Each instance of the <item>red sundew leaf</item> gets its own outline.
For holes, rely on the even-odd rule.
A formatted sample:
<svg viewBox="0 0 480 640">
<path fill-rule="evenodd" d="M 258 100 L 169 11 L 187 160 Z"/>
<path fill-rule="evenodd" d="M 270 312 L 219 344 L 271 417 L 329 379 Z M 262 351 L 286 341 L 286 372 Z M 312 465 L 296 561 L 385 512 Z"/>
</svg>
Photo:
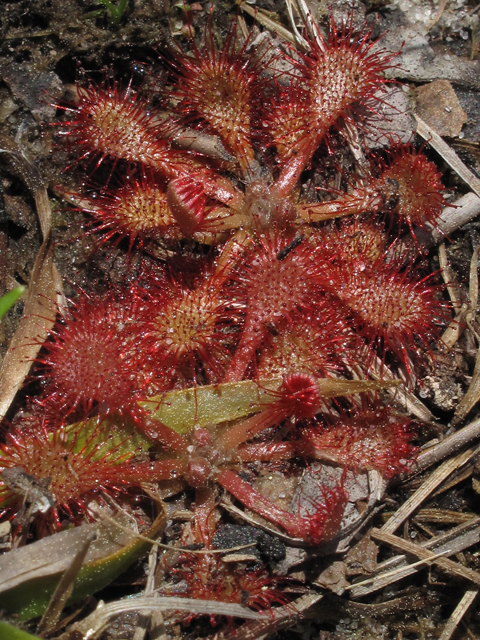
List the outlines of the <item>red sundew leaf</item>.
<svg viewBox="0 0 480 640">
<path fill-rule="evenodd" d="M 356 214 L 375 212 L 382 213 L 386 216 L 396 216 L 402 225 L 405 221 L 414 236 L 413 226 L 438 228 L 438 222 L 444 206 L 447 204 L 443 196 L 444 187 L 441 181 L 441 175 L 434 164 L 428 160 L 424 154 L 415 150 L 411 145 L 400 145 L 390 149 L 385 158 L 373 157 L 371 161 L 372 176 L 362 180 L 362 184 L 349 193 L 334 200 L 318 203 L 297 205 L 297 211 L 307 222 L 317 222 L 336 217 L 350 216 Z M 360 223 L 360 225 L 367 226 L 373 223 Z"/>
<path fill-rule="evenodd" d="M 35 373 L 47 383 L 43 396 L 39 401 L 51 414 L 66 416 L 72 414 L 77 408 L 83 412 L 83 417 L 88 417 L 94 407 L 98 407 L 99 414 L 104 416 L 116 413 L 140 419 L 140 413 L 135 401 L 141 397 L 151 375 L 142 352 L 142 341 L 145 319 L 143 302 L 134 290 L 127 292 L 113 289 L 103 296 L 87 296 L 83 293 L 67 311 L 65 316 L 50 332 L 51 340 L 46 343 L 44 352 L 37 360 L 40 364 Z"/>
<path fill-rule="evenodd" d="M 108 423 L 99 426 L 95 421 L 50 430 L 44 421 L 32 420 L 18 427 L 10 429 L 0 450 L 0 471 L 3 481 L 0 485 L 0 506 L 15 514 L 18 510 L 22 511 L 24 502 L 30 505 L 31 516 L 40 515 L 55 526 L 59 510 L 74 520 L 84 513 L 86 502 L 102 489 L 106 490 L 124 486 L 124 470 L 130 469 L 129 461 L 135 455 L 148 448 L 146 440 L 132 429 L 122 429 Z"/>
<path fill-rule="evenodd" d="M 298 453 L 311 458 L 331 461 L 355 470 L 375 469 L 388 479 L 399 473 L 407 471 L 413 464 L 417 449 L 410 443 L 415 435 L 415 426 L 409 418 L 393 414 L 387 410 L 379 411 L 368 409 L 354 413 L 350 416 L 342 416 L 329 426 L 319 426 L 302 429 L 300 437 L 295 446 Z"/>
<path fill-rule="evenodd" d="M 187 237 L 191 235 L 201 223 L 205 214 L 206 199 L 204 185 L 194 176 L 182 176 L 171 181 L 168 186 L 167 193 L 167 201 L 169 209 L 174 218 Z"/>
<path fill-rule="evenodd" d="M 389 68 L 395 55 L 384 51 L 373 51 L 375 42 L 370 42 L 371 30 L 353 36 L 350 27 L 344 26 L 340 32 L 332 20 L 329 39 L 326 44 L 317 29 L 318 38 L 309 39 L 310 53 L 301 55 L 301 61 L 296 63 L 300 72 L 299 76 L 293 76 L 289 87 L 279 92 L 268 118 L 272 138 L 281 159 L 282 167 L 276 186 L 279 193 L 285 196 L 291 192 L 321 141 L 341 117 L 349 117 L 349 113 L 359 104 L 374 111 L 373 103 L 377 89 L 389 81 L 384 77 L 384 71 Z"/>
<path fill-rule="evenodd" d="M 438 222 L 444 206 L 447 204 L 443 196 L 444 187 L 441 181 L 441 175 L 436 166 L 422 153 L 416 151 L 410 144 L 391 148 L 383 164 L 381 175 L 378 180 L 379 190 L 388 183 L 393 193 L 392 200 L 398 199 L 396 205 L 391 211 L 397 214 L 401 221 L 405 221 L 414 235 L 413 227 L 417 226 L 421 228 L 427 226 L 438 229 Z"/>
<path fill-rule="evenodd" d="M 322 240 L 316 253 L 319 263 L 317 281 L 319 286 L 339 298 L 354 314 L 353 321 L 360 335 L 364 337 L 371 348 L 378 348 L 383 358 L 388 350 L 409 368 L 408 352 L 420 353 L 419 344 L 427 349 L 438 336 L 441 328 L 451 317 L 450 305 L 439 297 L 444 286 L 434 283 L 435 273 L 425 276 L 415 264 L 405 265 L 402 256 L 393 259 L 388 251 L 382 248 L 382 242 L 365 243 L 365 237 L 345 234 L 345 229 L 355 229 L 355 224 L 346 223 Z"/>
<path fill-rule="evenodd" d="M 259 243 L 246 256 L 244 265 L 236 276 L 239 283 L 238 303 L 245 309 L 245 324 L 239 344 L 225 378 L 226 382 L 238 380 L 243 378 L 255 352 L 265 338 L 267 331 L 266 327 L 271 323 L 275 326 L 279 322 L 288 321 L 292 314 L 298 310 L 307 314 L 320 293 L 316 283 L 317 267 L 315 257 L 315 249 L 308 243 L 302 243 L 284 256 L 281 252 L 290 245 L 293 238 L 290 234 L 281 234 L 276 231 L 261 238 Z"/>
<path fill-rule="evenodd" d="M 274 334 L 267 335 L 261 350 L 256 373 L 259 378 L 266 378 L 296 372 L 309 373 L 318 377 L 329 376 L 342 371 L 344 364 L 354 362 L 359 352 L 360 344 L 345 313 L 345 307 L 338 304 L 338 300 L 332 296 L 327 296 L 311 307 L 308 313 L 292 313 L 289 322 L 279 323 Z"/>
<path fill-rule="evenodd" d="M 280 508 L 253 488 L 252 486 L 231 470 L 223 470 L 217 480 L 218 482 L 248 508 L 286 530 L 288 534 L 295 538 L 303 540 L 308 544 L 317 545 L 324 541 L 332 539 L 338 532 L 345 506 L 348 500 L 348 495 L 340 484 L 333 488 L 321 487 L 322 497 L 312 502 L 313 509 L 303 515 L 290 513 Z"/>
<path fill-rule="evenodd" d="M 166 297 L 161 290 L 159 297 L 152 291 L 148 304 L 148 320 L 145 327 L 146 331 L 148 350 L 155 370 L 162 373 L 164 377 L 191 385 L 201 370 L 209 382 L 220 382 L 231 359 L 231 351 L 239 335 L 235 328 L 240 322 L 238 314 L 232 310 L 233 297 L 226 285 L 222 272 L 218 273 L 214 270 L 208 269 L 206 274 L 190 287 L 172 280 Z"/>
<path fill-rule="evenodd" d="M 252 144 L 252 122 L 255 103 L 255 91 L 260 82 L 261 60 L 252 61 L 252 55 L 247 55 L 246 51 L 250 43 L 249 37 L 240 50 L 236 51 L 236 22 L 232 25 L 220 51 L 215 46 L 211 22 L 205 32 L 205 47 L 201 50 L 192 42 L 193 55 L 178 56 L 172 64 L 176 80 L 173 95 L 180 100 L 178 108 L 190 121 L 200 120 L 203 124 L 207 124 L 212 131 L 218 133 L 227 147 L 233 151 L 241 168 L 242 175 L 246 176 L 255 172 L 257 165 Z"/>
<path fill-rule="evenodd" d="M 174 178 L 188 173 L 204 165 L 201 161 L 185 152 L 172 149 L 170 141 L 159 137 L 159 122 L 151 116 L 151 105 L 139 92 L 135 92 L 130 83 L 123 91 L 117 81 L 105 76 L 101 84 L 97 85 L 90 80 L 85 86 L 77 82 L 78 98 L 76 105 L 56 105 L 69 114 L 70 120 L 56 124 L 64 129 L 62 135 L 66 136 L 69 144 L 81 152 L 80 159 L 94 159 L 98 168 L 108 156 L 115 161 L 121 160 L 146 166 L 156 170 L 165 178 Z"/>
<path fill-rule="evenodd" d="M 99 233 L 101 243 L 113 240 L 117 245 L 124 238 L 128 239 L 130 250 L 137 242 L 140 249 L 147 238 L 163 238 L 169 240 L 178 240 L 183 237 L 181 231 L 167 203 L 166 188 L 151 176 L 144 175 L 139 179 L 131 180 L 118 189 L 104 188 L 101 193 L 87 196 L 83 196 L 65 191 L 61 186 L 57 186 L 55 190 L 60 196 L 75 205 L 77 210 L 89 214 L 90 218 L 85 224 L 88 233 Z"/>
</svg>

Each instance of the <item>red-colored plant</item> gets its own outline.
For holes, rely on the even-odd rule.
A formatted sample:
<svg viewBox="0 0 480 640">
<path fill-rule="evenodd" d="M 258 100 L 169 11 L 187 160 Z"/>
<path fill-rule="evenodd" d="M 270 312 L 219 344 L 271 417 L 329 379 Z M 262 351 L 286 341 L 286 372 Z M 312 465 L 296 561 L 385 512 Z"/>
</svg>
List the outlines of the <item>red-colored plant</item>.
<svg viewBox="0 0 480 640">
<path fill-rule="evenodd" d="M 327 422 L 301 429 L 299 439 L 295 444 L 297 452 L 312 459 L 330 460 L 353 469 L 375 469 L 381 472 L 384 477 L 390 478 L 409 469 L 415 449 L 411 443 L 415 425 L 406 416 L 396 415 L 389 410 L 367 406 L 366 408 L 354 410 L 349 413 L 343 412 L 339 416 L 329 420 L 328 415 L 324 416 Z"/>
<path fill-rule="evenodd" d="M 115 238 L 117 243 L 124 239 L 128 239 L 130 251 L 138 240 L 140 247 L 146 239 L 157 239 L 177 240 L 181 238 L 181 231 L 168 205 L 166 189 L 160 182 L 151 175 L 148 177 L 144 175 L 139 179 L 134 179 L 118 189 L 104 188 L 100 194 L 95 192 L 91 195 L 81 199 L 77 209 L 92 216 L 85 226 L 93 233 L 100 232 L 103 243 Z"/>
<path fill-rule="evenodd" d="M 203 164 L 187 153 L 172 149 L 167 137 L 161 137 L 161 127 L 158 120 L 152 119 L 149 102 L 129 84 L 124 90 L 116 81 L 106 77 L 101 85 L 96 85 L 89 79 L 86 84 L 77 83 L 78 101 L 76 105 L 56 105 L 61 109 L 71 115 L 71 119 L 58 124 L 66 129 L 60 133 L 67 137 L 70 145 L 81 150 L 80 160 L 87 159 L 94 161 L 97 167 L 109 158 L 116 162 L 122 160 L 151 167 L 168 179 L 194 170 Z"/>
<path fill-rule="evenodd" d="M 112 423 L 98 426 L 94 424 L 62 426 L 54 430 L 45 422 L 31 421 L 21 426 L 10 429 L 0 450 L 0 509 L 12 516 L 17 514 L 23 505 L 29 506 L 31 517 L 40 515 L 46 526 L 60 527 L 62 516 L 77 522 L 85 515 L 89 501 L 98 499 L 102 491 L 115 494 L 119 491 L 126 494 L 130 486 L 139 482 L 125 482 L 124 471 L 136 452 L 135 447 L 124 448 L 125 441 L 132 438 L 132 432 L 123 434 Z M 139 443 L 136 450 L 142 449 Z"/>
<path fill-rule="evenodd" d="M 315 204 L 299 205 L 298 210 L 301 216 L 312 223 L 335 217 L 372 212 L 384 212 L 385 216 L 396 215 L 400 222 L 406 222 L 415 238 L 414 226 L 436 228 L 443 207 L 446 203 L 443 196 L 444 187 L 441 181 L 441 176 L 436 167 L 423 153 L 417 151 L 411 146 L 400 145 L 391 149 L 385 158 L 374 158 L 372 164 L 380 168 L 379 175 L 375 175 L 377 169 L 372 165 L 373 175 L 364 180 L 352 192 L 332 201 Z"/>
<path fill-rule="evenodd" d="M 385 82 L 384 71 L 390 67 L 394 55 L 378 50 L 373 52 L 374 43 L 370 40 L 371 30 L 356 35 L 346 26 L 339 30 L 332 19 L 329 40 L 325 42 L 319 31 L 308 41 L 311 51 L 307 54 L 299 54 L 300 61 L 293 60 L 294 70 L 289 86 L 279 92 L 268 120 L 273 142 L 278 151 L 281 163 L 281 172 L 276 184 L 277 191 L 284 196 L 288 195 L 295 186 L 302 172 L 310 161 L 317 148 L 332 127 L 338 124 L 341 118 L 352 118 L 351 113 L 359 107 L 374 109 L 375 95 Z"/>
<path fill-rule="evenodd" d="M 202 552 L 196 555 L 185 553 L 180 560 L 179 565 L 171 573 L 184 584 L 183 591 L 187 596 L 204 600 L 212 600 L 231 603 L 241 604 L 259 611 L 267 610 L 273 612 L 272 605 L 285 605 L 289 601 L 278 588 L 279 580 L 272 577 L 265 567 L 254 566 L 250 567 L 244 565 L 227 563 L 217 554 L 213 541 L 216 520 L 213 516 L 215 505 L 214 497 L 211 491 L 200 490 L 196 492 L 195 519 L 192 526 L 187 527 L 187 534 L 182 535 L 184 544 L 203 546 Z M 212 624 L 216 622 L 213 617 Z"/>
<path fill-rule="evenodd" d="M 420 353 L 420 347 L 428 349 L 431 342 L 438 337 L 440 328 L 450 316 L 450 306 L 440 299 L 441 287 L 434 283 L 433 274 L 426 275 L 410 261 L 406 264 L 402 256 L 391 257 L 392 251 L 383 250 L 384 234 L 380 229 L 371 236 L 362 234 L 363 226 L 358 227 L 358 234 L 351 233 L 357 227 L 348 222 L 341 225 L 339 232 L 333 231 L 323 245 L 325 250 L 322 255 L 323 268 L 318 280 L 323 288 L 339 298 L 354 314 L 354 323 L 370 345 L 379 349 L 380 353 L 392 352 L 409 367 L 409 353 Z M 372 244 L 365 243 L 366 237 Z"/>
<path fill-rule="evenodd" d="M 255 92 L 259 90 L 260 80 L 261 61 L 252 62 L 251 56 L 246 55 L 249 40 L 237 51 L 236 27 L 232 25 L 220 51 L 215 46 L 211 23 L 205 32 L 205 39 L 201 50 L 192 41 L 192 53 L 176 58 L 172 64 L 176 78 L 173 96 L 180 101 L 177 108 L 179 112 L 185 114 L 186 121 L 191 124 L 198 122 L 209 131 L 219 135 L 227 148 L 234 154 L 240 167 L 241 175 L 250 178 L 259 171 L 252 143 L 252 122 L 256 104 Z"/>
<path fill-rule="evenodd" d="M 160 257 L 150 259 L 151 272 L 126 289 L 80 295 L 50 332 L 34 372 L 44 389 L 36 404 L 45 407 L 46 428 L 36 432 L 11 430 L 0 460 L 6 470 L 21 467 L 39 483 L 48 479 L 56 510 L 67 511 L 98 497 L 97 488 L 138 487 L 143 482 L 174 481 L 197 491 L 193 543 L 210 546 L 217 512 L 213 499 L 223 491 L 301 545 L 317 545 L 338 535 L 348 497 L 345 481 L 321 489 L 308 508 L 282 507 L 255 486 L 255 480 L 277 464 L 294 482 L 313 459 L 359 471 L 375 469 L 387 478 L 409 469 L 414 454 L 415 423 L 384 405 L 380 390 L 390 383 L 369 381 L 376 356 L 395 370 L 407 367 L 412 374 L 419 354 L 430 349 L 449 313 L 440 287 L 424 266 L 396 254 L 395 244 L 402 226 L 435 226 L 444 201 L 439 176 L 433 164 L 410 145 L 383 152 L 381 166 L 367 171 L 334 201 L 311 202 L 301 178 L 325 139 L 349 127 L 368 128 L 368 110 L 374 109 L 394 55 L 374 49 L 369 30 L 355 36 L 350 27 L 338 28 L 332 23 L 326 42 L 315 27 L 307 39 L 310 52 L 273 55 L 292 70 L 286 75 L 246 50 L 252 42 L 237 46 L 236 30 L 232 27 L 223 46 L 217 48 L 209 26 L 202 47 L 192 44 L 192 56 L 183 51 L 170 61 L 161 114 L 145 91 L 107 79 L 101 85 L 78 83 L 78 104 L 63 107 L 70 119 L 63 124 L 72 149 L 92 166 L 108 162 L 109 182 L 105 191 L 90 184 L 77 206 L 89 214 L 91 228 L 105 239 L 127 240 L 130 253 L 144 249 L 150 238 L 161 245 Z M 240 603 L 263 609 L 284 601 L 267 572 L 236 570 L 207 554 L 184 562 L 180 571 L 188 596 Z M 150 439 L 148 451 L 124 461 L 114 448 L 97 457 L 67 440 L 66 419 L 91 419 L 99 428 L 109 420 L 137 425 Z M 167 422 L 168 407 L 176 407 L 181 418 Z M 341 146 L 349 164 L 355 165 L 356 156 Z M 229 408 L 223 413 L 216 410 L 223 398 Z M 215 397 L 215 404 L 204 406 L 205 397 Z M 350 176 L 360 176 L 360 168 L 353 166 Z M 20 498 L 9 488 L 8 501 Z M 401 225 L 389 223 L 394 212 Z M 193 397 L 194 417 L 188 415 Z"/>
<path fill-rule="evenodd" d="M 200 370 L 208 382 L 221 382 L 232 356 L 232 349 L 235 343 L 235 335 L 231 332 L 240 321 L 231 309 L 232 295 L 225 286 L 225 278 L 221 268 L 213 266 L 209 268 L 202 277 L 195 277 L 192 285 L 177 283 L 173 277 L 170 287 L 163 287 L 157 295 L 150 293 L 148 304 L 146 331 L 151 359 L 158 376 L 161 374 L 184 386 L 191 386 L 193 382 L 197 383 L 197 375 Z"/>
<path fill-rule="evenodd" d="M 294 236 L 288 233 L 284 234 L 262 234 L 258 241 L 248 252 L 238 276 L 242 286 L 238 297 L 245 310 L 245 324 L 239 344 L 225 379 L 229 381 L 239 380 L 243 378 L 256 350 L 266 338 L 269 325 L 275 326 L 280 322 L 289 321 L 293 313 L 299 311 L 306 316 L 313 311 L 312 302 L 319 294 L 316 277 L 318 272 L 315 257 L 315 250 L 305 242 L 290 250 Z"/>
<path fill-rule="evenodd" d="M 125 292 L 113 290 L 101 297 L 82 294 L 66 312 L 66 317 L 60 319 L 52 330 L 38 359 L 40 366 L 36 371 L 45 386 L 43 398 L 39 400 L 48 409 L 64 418 L 79 410 L 82 417 L 88 417 L 94 408 L 101 416 L 114 415 L 131 416 L 139 420 L 140 411 L 136 401 L 145 390 L 152 375 L 142 351 L 142 342 L 144 338 L 144 302 L 133 291 Z"/>
</svg>

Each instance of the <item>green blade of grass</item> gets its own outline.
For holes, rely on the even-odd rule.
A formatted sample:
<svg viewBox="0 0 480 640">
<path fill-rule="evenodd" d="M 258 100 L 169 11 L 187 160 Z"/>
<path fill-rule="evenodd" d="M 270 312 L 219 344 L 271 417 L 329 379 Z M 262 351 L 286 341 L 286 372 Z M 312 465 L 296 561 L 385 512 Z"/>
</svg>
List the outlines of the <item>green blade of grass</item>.
<svg viewBox="0 0 480 640">
<path fill-rule="evenodd" d="M 110 18 L 113 24 L 118 24 L 120 21 L 125 10 L 127 4 L 127 0 L 120 0 L 119 6 L 115 6 L 110 0 L 99 0 L 108 10 L 110 14 Z"/>
<path fill-rule="evenodd" d="M 39 637 L 31 634 L 16 627 L 3 621 L 0 621 L 0 640 L 39 640 Z"/>
<path fill-rule="evenodd" d="M 19 286 L 17 287 L 0 298 L 0 319 L 4 316 L 11 307 L 15 304 L 27 288 L 24 286 Z"/>
</svg>

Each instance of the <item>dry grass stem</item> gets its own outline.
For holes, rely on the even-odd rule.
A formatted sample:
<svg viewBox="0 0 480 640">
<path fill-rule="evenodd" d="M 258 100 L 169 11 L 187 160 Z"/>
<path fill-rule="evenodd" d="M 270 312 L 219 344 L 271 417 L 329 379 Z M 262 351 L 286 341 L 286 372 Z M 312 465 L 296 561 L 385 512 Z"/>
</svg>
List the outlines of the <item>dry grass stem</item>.
<svg viewBox="0 0 480 640">
<path fill-rule="evenodd" d="M 424 138 L 437 152 L 468 186 L 480 197 L 480 179 L 475 176 L 461 160 L 453 149 L 425 122 L 416 114 L 417 126 L 417 134 Z M 445 233 L 447 232 L 442 228 Z"/>
<path fill-rule="evenodd" d="M 323 595 L 315 592 L 311 592 L 297 599 L 294 604 L 276 608 L 273 615 L 269 616 L 264 615 L 263 620 L 259 620 L 246 623 L 235 632 L 235 640 L 265 640 L 271 633 L 276 633 L 293 625 L 298 622 L 301 617 L 308 617 L 307 611 L 322 600 Z M 215 640 L 231 640 L 232 636 L 231 632 L 217 635 Z"/>
<path fill-rule="evenodd" d="M 394 515 L 382 528 L 382 532 L 391 534 L 414 512 L 435 489 L 455 471 L 466 463 L 480 451 L 480 447 L 476 447 L 468 450 L 445 462 L 430 475 L 421 486 L 397 511 Z"/>
<path fill-rule="evenodd" d="M 425 32 L 427 33 L 437 24 L 441 17 L 445 9 L 447 2 L 447 0 L 441 0 L 438 8 L 435 14 L 431 20 L 425 27 Z"/>
<path fill-rule="evenodd" d="M 195 614 L 218 615 L 225 615 L 240 618 L 255 620 L 263 619 L 268 615 L 257 613 L 241 605 L 223 602 L 188 598 L 161 596 L 156 595 L 152 596 L 133 598 L 126 600 L 115 601 L 107 604 L 100 604 L 94 612 L 81 621 L 72 625 L 68 632 L 61 636 L 62 640 L 78 637 L 77 634 L 88 637 L 89 640 L 93 640 L 99 637 L 108 626 L 121 614 L 131 612 L 136 612 L 142 615 L 151 615 L 157 612 L 162 612 L 171 610 L 184 611 Z"/>
<path fill-rule="evenodd" d="M 451 422 L 451 426 L 455 426 L 460 423 L 480 400 L 480 349 L 478 349 L 476 359 L 473 375 L 467 392 L 457 406 Z"/>
<path fill-rule="evenodd" d="M 113 518 L 104 513 L 99 512 L 97 518 L 113 525 L 119 529 L 128 533 L 135 537 L 151 544 L 156 547 L 172 551 L 180 551 L 183 553 L 207 555 L 231 553 L 233 551 L 238 551 L 254 547 L 257 543 L 252 543 L 231 548 L 211 550 L 205 550 L 203 549 L 199 550 L 183 549 L 169 545 L 164 544 L 145 536 L 126 527 L 118 522 Z"/>
<path fill-rule="evenodd" d="M 238 6 L 249 15 L 255 18 L 256 21 L 263 26 L 271 31 L 279 34 L 284 39 L 294 45 L 296 44 L 296 40 L 292 33 L 280 24 L 271 18 L 261 9 L 255 8 L 249 5 L 243 0 L 237 0 Z"/>
<path fill-rule="evenodd" d="M 419 510 L 413 520 L 416 523 L 437 523 L 442 525 L 449 524 L 458 524 L 472 521 L 477 516 L 473 513 L 466 513 L 442 509 L 429 508 L 425 508 Z"/>
<path fill-rule="evenodd" d="M 390 370 L 381 360 L 380 358 L 376 357 L 373 362 L 369 370 L 370 377 L 376 380 L 391 380 L 400 383 L 398 387 L 390 389 L 386 388 L 386 393 L 397 403 L 405 408 L 408 413 L 425 422 L 429 422 L 435 419 L 432 413 L 419 398 L 409 391 L 405 386 Z"/>
<path fill-rule="evenodd" d="M 469 478 L 472 474 L 474 466 L 474 459 L 461 468 L 453 473 L 450 478 L 438 487 L 431 495 L 432 498 L 445 493 L 462 482 Z"/>
<path fill-rule="evenodd" d="M 422 565 L 429 564 L 438 558 L 446 556 L 446 552 L 439 552 L 441 553 L 434 554 L 427 558 L 419 560 L 415 562 L 407 565 L 409 569 L 416 569 Z M 377 577 L 373 577 L 366 580 L 350 585 L 345 588 L 345 592 L 359 587 L 364 587 L 371 584 L 375 583 Z M 404 567 L 400 567 L 393 570 L 382 574 L 382 578 L 392 578 L 395 580 L 396 576 L 402 577 L 403 573 Z"/>
<path fill-rule="evenodd" d="M 461 306 L 461 302 L 458 293 L 459 290 L 458 285 L 455 281 L 455 277 L 448 261 L 445 243 L 443 242 L 439 247 L 438 251 L 440 268 L 442 276 L 448 291 L 448 293 L 454 309 L 459 309 Z"/>
<path fill-rule="evenodd" d="M 146 615 L 140 616 L 137 627 L 134 633 L 133 640 L 144 640 L 147 630 L 151 630 L 149 636 L 158 640 L 166 640 L 166 632 L 164 623 L 164 619 L 162 611 L 157 611 Z M 149 553 L 148 562 L 148 574 L 144 592 L 144 596 L 150 596 L 154 595 L 155 581 L 155 574 L 157 563 L 158 549 L 155 544 Z"/>
<path fill-rule="evenodd" d="M 420 544 L 421 548 L 429 549 L 434 553 L 443 553 L 448 556 L 458 553 L 472 546 L 480 541 L 480 516 L 471 521 L 432 538 Z M 405 555 L 402 554 L 389 559 L 379 564 L 375 572 L 375 579 L 371 585 L 361 586 L 354 584 L 351 589 L 352 597 L 362 597 L 385 587 L 399 580 L 416 572 L 417 569 L 408 564 Z M 396 567 L 400 567 L 402 571 L 393 577 L 384 577 Z"/>
<path fill-rule="evenodd" d="M 475 584 L 480 586 L 480 573 L 451 560 L 448 558 L 438 557 L 438 555 L 416 543 L 404 539 L 392 534 L 383 532 L 381 529 L 374 528 L 371 533 L 372 539 L 382 542 L 391 546 L 398 550 L 412 554 L 422 559 L 431 561 L 450 574 L 466 579 Z"/>
<path fill-rule="evenodd" d="M 95 531 L 90 533 L 76 554 L 72 559 L 71 564 L 63 574 L 37 627 L 37 634 L 45 636 L 54 630 L 60 618 L 60 616 L 66 603 L 73 591 L 75 581 L 84 561 L 91 544 L 98 537 Z"/>
<path fill-rule="evenodd" d="M 287 13 L 292 30 L 294 35 L 295 41 L 295 46 L 299 49 L 306 52 L 310 50 L 310 47 L 307 41 L 301 34 L 296 24 L 294 14 L 294 8 L 298 14 L 299 13 L 298 4 L 293 0 L 286 0 L 286 5 Z"/>
<path fill-rule="evenodd" d="M 422 471 L 426 469 L 446 457 L 455 453 L 467 445 L 480 436 L 480 419 L 477 419 L 466 426 L 447 437 L 440 442 L 422 452 L 417 458 L 416 467 L 418 471 Z"/>
<path fill-rule="evenodd" d="M 458 625 L 461 620 L 475 599 L 480 589 L 468 589 L 455 609 L 443 630 L 439 640 L 450 640 Z"/>
<path fill-rule="evenodd" d="M 480 244 L 473 252 L 470 264 L 469 285 L 469 292 L 470 304 L 472 316 L 469 320 L 470 321 L 475 319 L 476 310 L 478 302 L 478 263 L 480 252 Z"/>
<path fill-rule="evenodd" d="M 455 345 L 465 329 L 465 318 L 470 309 L 470 305 L 463 303 L 455 317 L 451 322 L 440 338 L 447 348 L 451 349 Z"/>
</svg>

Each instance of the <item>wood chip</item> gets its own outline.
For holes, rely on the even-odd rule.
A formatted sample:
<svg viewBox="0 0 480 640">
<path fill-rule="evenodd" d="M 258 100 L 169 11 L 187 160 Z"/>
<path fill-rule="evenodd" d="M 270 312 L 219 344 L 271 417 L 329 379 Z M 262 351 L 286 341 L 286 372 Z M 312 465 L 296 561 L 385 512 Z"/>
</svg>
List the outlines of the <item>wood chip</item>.
<svg viewBox="0 0 480 640">
<path fill-rule="evenodd" d="M 440 79 L 421 86 L 417 87 L 415 91 L 416 101 L 416 112 L 420 118 L 424 121 L 441 136 L 453 137 L 457 137 L 460 133 L 464 124 L 468 121 L 468 116 L 462 108 L 455 92 L 450 82 L 444 79 Z"/>
</svg>

